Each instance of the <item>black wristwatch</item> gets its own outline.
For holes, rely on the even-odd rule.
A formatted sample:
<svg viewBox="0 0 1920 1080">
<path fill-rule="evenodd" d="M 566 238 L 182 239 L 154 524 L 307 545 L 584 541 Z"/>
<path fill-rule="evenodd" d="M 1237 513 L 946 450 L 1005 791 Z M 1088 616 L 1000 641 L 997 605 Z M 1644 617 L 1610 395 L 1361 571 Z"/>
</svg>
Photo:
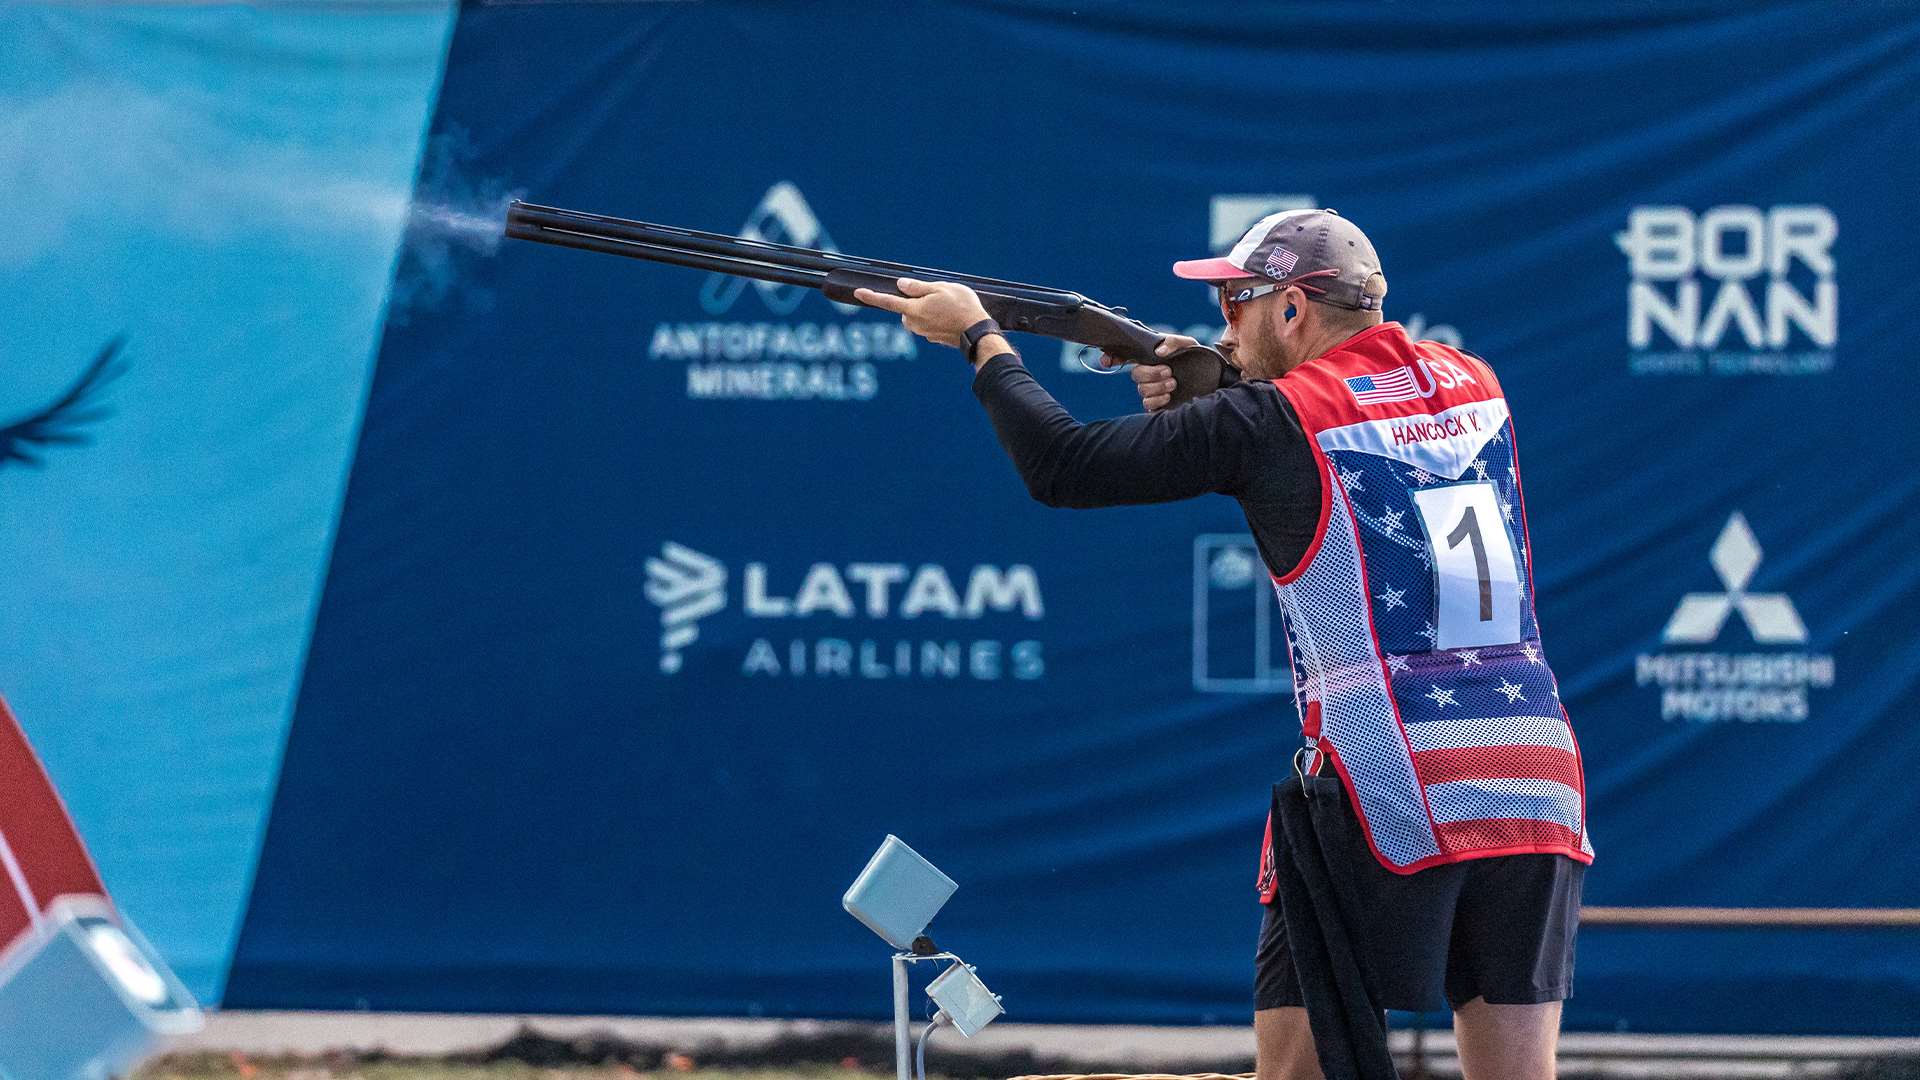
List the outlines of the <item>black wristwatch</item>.
<svg viewBox="0 0 1920 1080">
<path fill-rule="evenodd" d="M 995 320 L 989 317 L 973 324 L 963 331 L 964 354 L 969 363 L 973 362 L 979 344 L 986 336 L 1005 333 Z"/>
</svg>

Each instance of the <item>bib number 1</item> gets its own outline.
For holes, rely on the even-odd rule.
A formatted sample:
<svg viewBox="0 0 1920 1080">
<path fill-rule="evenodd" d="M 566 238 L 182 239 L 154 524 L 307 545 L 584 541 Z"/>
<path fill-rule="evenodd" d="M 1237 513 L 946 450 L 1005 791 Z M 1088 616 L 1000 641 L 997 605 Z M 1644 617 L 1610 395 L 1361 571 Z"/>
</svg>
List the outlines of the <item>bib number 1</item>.
<svg viewBox="0 0 1920 1080">
<path fill-rule="evenodd" d="M 1435 574 L 1435 649 L 1440 650 L 1513 643 L 1519 641 L 1521 592 L 1516 552 L 1491 483 L 1480 482 L 1417 490 L 1413 496 L 1433 559 Z"/>
</svg>

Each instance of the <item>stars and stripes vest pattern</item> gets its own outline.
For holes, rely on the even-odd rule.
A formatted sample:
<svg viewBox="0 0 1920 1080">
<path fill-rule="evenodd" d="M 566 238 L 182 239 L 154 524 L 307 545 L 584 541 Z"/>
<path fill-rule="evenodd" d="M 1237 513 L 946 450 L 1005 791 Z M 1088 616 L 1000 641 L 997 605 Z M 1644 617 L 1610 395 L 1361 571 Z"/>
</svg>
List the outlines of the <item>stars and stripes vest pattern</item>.
<svg viewBox="0 0 1920 1080">
<path fill-rule="evenodd" d="M 1412 342 L 1398 323 L 1386 323 L 1275 380 L 1303 423 L 1321 473 L 1323 493 L 1317 535 L 1299 565 L 1274 581 L 1287 634 L 1304 734 L 1338 771 L 1380 862 L 1397 873 L 1468 859 L 1518 853 L 1558 853 L 1591 862 L 1578 746 L 1539 641 L 1517 455 L 1508 407 L 1490 368 L 1478 358 L 1433 341 Z"/>
</svg>

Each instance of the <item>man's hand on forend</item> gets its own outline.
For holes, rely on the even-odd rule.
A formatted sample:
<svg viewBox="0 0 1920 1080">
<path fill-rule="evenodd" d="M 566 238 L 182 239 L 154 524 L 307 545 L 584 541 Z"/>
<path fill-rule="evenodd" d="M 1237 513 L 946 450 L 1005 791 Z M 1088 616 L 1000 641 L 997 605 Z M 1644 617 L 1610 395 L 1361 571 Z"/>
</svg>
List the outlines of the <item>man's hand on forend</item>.
<svg viewBox="0 0 1920 1080">
<path fill-rule="evenodd" d="M 896 282 L 904 296 L 894 296 L 865 289 L 854 290 L 854 298 L 864 304 L 902 315 L 905 329 L 935 343 L 957 348 L 964 348 L 963 331 L 989 317 L 977 293 L 967 285 L 950 282 L 928 282 L 902 277 Z"/>
</svg>

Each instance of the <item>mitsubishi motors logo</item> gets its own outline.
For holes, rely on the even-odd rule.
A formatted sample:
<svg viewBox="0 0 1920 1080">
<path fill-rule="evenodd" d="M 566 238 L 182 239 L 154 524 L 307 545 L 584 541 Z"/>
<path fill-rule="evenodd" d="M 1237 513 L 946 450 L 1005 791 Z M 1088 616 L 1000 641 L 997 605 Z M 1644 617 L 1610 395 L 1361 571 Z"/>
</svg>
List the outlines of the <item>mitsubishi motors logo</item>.
<svg viewBox="0 0 1920 1080">
<path fill-rule="evenodd" d="M 1742 513 L 1734 512 L 1711 549 L 1710 560 L 1727 591 L 1720 593 L 1690 593 L 1683 597 L 1662 635 L 1667 643 L 1707 643 L 1717 639 L 1731 612 L 1738 611 L 1755 641 L 1765 643 L 1804 644 L 1808 634 L 1790 598 L 1783 594 L 1749 594 L 1745 590 L 1761 560 L 1762 551 Z"/>
<path fill-rule="evenodd" d="M 979 564 L 951 572 L 940 564 L 866 561 L 777 564 L 751 560 L 740 568 L 737 612 L 722 626 L 735 632 L 694 661 L 709 676 L 716 653 L 739 676 L 801 678 L 1031 680 L 1044 676 L 1043 642 L 1027 636 L 1046 615 L 1039 578 L 1032 566 Z M 660 609 L 659 671 L 672 676 L 688 666 L 685 651 L 701 638 L 702 621 L 729 609 L 731 576 L 722 560 L 670 540 L 646 561 L 645 597 Z M 972 623 L 1005 629 L 1003 638 L 972 636 Z M 964 638 L 955 633 L 964 624 L 971 632 Z M 919 636 L 899 637 L 910 626 Z"/>
<path fill-rule="evenodd" d="M 1687 593 L 1681 598 L 1660 637 L 1669 646 L 1710 645 L 1720 641 L 1737 614 L 1756 649 L 1747 652 L 1673 651 L 1639 655 L 1635 667 L 1637 685 L 1660 687 L 1662 718 L 1671 721 L 1710 722 L 1803 722 L 1810 717 L 1810 689 L 1832 687 L 1836 670 L 1831 656 L 1790 649 L 1765 649 L 1761 646 L 1806 646 L 1810 636 L 1791 598 L 1784 593 L 1747 591 L 1762 563 L 1763 550 L 1743 512 L 1733 511 L 1707 555 L 1724 591 Z"/>
</svg>

